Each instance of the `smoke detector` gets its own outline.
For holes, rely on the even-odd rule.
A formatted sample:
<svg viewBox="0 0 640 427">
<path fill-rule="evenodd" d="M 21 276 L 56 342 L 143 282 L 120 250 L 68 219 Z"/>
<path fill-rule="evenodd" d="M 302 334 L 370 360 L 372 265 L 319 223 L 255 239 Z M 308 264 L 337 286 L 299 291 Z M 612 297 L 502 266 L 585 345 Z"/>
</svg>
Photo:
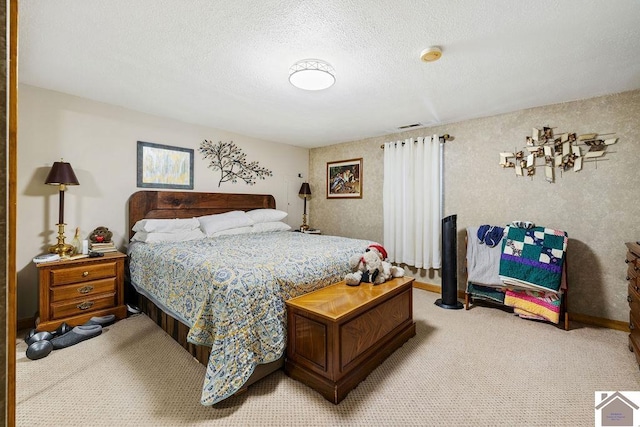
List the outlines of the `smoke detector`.
<svg viewBox="0 0 640 427">
<path fill-rule="evenodd" d="M 423 50 L 420 55 L 421 60 L 425 62 L 432 62 L 438 60 L 442 55 L 442 51 L 439 47 L 435 46 L 433 46 Z"/>
</svg>

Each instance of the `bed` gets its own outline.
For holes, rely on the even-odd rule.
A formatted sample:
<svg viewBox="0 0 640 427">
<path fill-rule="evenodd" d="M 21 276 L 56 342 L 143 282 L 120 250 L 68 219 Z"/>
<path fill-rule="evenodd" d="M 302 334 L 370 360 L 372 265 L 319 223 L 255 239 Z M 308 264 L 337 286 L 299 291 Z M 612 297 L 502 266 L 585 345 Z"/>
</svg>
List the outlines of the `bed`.
<svg viewBox="0 0 640 427">
<path fill-rule="evenodd" d="M 354 254 L 361 253 L 372 241 L 285 231 L 225 235 L 188 241 L 153 243 L 132 242 L 129 247 L 129 275 L 131 284 L 140 297 L 140 308 L 207 368 L 202 391 L 201 404 L 212 405 L 243 390 L 255 381 L 282 367 L 286 341 L 286 317 L 285 300 L 323 287 L 341 280 L 349 270 L 349 258 Z M 275 199 L 269 195 L 159 191 L 139 191 L 129 198 L 129 229 L 141 219 L 164 219 L 200 217 L 234 211 L 250 211 L 258 209 L 275 209 Z"/>
</svg>

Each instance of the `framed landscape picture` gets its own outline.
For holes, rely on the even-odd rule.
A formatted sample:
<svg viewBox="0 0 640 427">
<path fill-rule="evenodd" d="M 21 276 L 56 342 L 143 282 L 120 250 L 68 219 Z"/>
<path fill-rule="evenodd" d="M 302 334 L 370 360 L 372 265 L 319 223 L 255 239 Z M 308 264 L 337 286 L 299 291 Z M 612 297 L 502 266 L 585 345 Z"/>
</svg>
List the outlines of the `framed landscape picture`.
<svg viewBox="0 0 640 427">
<path fill-rule="evenodd" d="M 193 170 L 194 162 L 194 150 L 185 148 L 164 145 L 140 141 L 137 141 L 137 186 L 144 188 L 187 189 L 193 190 L 194 186 L 194 174 Z"/>
<path fill-rule="evenodd" d="M 362 158 L 331 162 L 327 162 L 327 198 L 362 198 Z"/>
</svg>

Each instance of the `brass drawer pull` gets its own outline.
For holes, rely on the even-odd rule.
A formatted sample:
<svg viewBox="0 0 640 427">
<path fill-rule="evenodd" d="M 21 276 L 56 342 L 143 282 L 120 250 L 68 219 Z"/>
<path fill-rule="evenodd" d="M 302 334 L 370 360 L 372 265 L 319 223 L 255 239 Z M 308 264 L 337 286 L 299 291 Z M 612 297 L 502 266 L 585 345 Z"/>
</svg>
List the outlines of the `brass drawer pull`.
<svg viewBox="0 0 640 427">
<path fill-rule="evenodd" d="M 630 303 L 632 302 L 632 298 L 629 294 L 627 297 L 627 301 Z"/>
<path fill-rule="evenodd" d="M 626 276 L 626 280 L 629 281 L 630 279 L 630 277 L 628 276 Z"/>
<path fill-rule="evenodd" d="M 625 259 L 625 263 L 629 263 L 629 260 L 627 259 Z"/>
<path fill-rule="evenodd" d="M 629 324 L 629 328 L 630 330 L 634 330 L 635 328 L 634 324 L 631 322 Z"/>
<path fill-rule="evenodd" d="M 640 287 L 639 289 L 638 285 L 634 285 L 634 288 L 637 292 L 640 291 Z"/>
<path fill-rule="evenodd" d="M 82 294 L 86 294 L 92 291 L 95 288 L 92 286 L 88 285 L 78 289 L 78 292 Z"/>
<path fill-rule="evenodd" d="M 84 271 L 82 274 L 83 277 L 85 277 L 89 275 L 89 272 L 88 271 Z"/>
<path fill-rule="evenodd" d="M 94 303 L 93 301 L 87 301 L 77 305 L 76 307 L 81 310 L 86 310 L 92 307 Z"/>
</svg>

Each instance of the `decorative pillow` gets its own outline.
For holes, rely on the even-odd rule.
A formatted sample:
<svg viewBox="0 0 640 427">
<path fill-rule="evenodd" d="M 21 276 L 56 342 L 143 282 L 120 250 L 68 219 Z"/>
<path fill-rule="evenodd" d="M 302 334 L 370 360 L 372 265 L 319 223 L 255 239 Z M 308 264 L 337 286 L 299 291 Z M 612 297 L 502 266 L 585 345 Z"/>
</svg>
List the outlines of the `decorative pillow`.
<svg viewBox="0 0 640 427">
<path fill-rule="evenodd" d="M 158 232 L 169 233 L 187 231 L 197 229 L 200 227 L 200 222 L 195 218 L 181 219 L 175 218 L 177 219 L 143 219 L 136 222 L 132 229 L 135 232 Z"/>
<path fill-rule="evenodd" d="M 288 213 L 280 210 L 274 209 L 256 209 L 246 212 L 249 217 L 256 223 L 260 223 L 280 221 L 287 217 Z"/>
<path fill-rule="evenodd" d="M 272 222 L 266 222 L 255 224 L 252 227 L 254 233 L 264 232 L 287 231 L 291 229 L 289 225 L 283 222 L 279 221 L 274 221 Z"/>
<path fill-rule="evenodd" d="M 211 236 L 215 233 L 220 231 L 247 226 L 251 226 L 254 222 L 244 211 L 232 211 L 226 213 L 203 216 L 197 218 L 200 224 L 200 227 L 207 236 Z"/>
<path fill-rule="evenodd" d="M 135 233 L 131 240 L 135 241 L 151 243 L 152 242 L 168 242 L 185 241 L 201 239 L 205 237 L 204 233 L 198 228 L 197 229 L 178 232 L 149 232 L 139 231 Z"/>
<path fill-rule="evenodd" d="M 230 229 L 220 231 L 213 233 L 209 236 L 207 237 L 213 237 L 229 235 L 247 234 L 253 232 L 253 226 L 247 226 L 245 227 L 241 227 Z"/>
</svg>

